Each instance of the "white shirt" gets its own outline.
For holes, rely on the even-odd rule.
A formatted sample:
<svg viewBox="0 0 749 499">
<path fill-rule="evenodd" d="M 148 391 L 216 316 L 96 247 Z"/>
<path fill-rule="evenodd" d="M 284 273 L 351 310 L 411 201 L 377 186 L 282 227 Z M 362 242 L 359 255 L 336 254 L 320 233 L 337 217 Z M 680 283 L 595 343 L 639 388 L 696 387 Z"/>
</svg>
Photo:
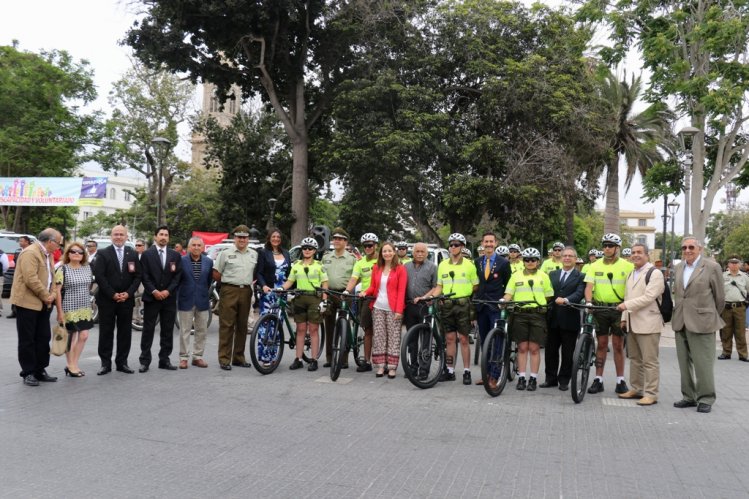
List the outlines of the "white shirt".
<svg viewBox="0 0 749 499">
<path fill-rule="evenodd" d="M 697 265 L 701 258 L 700 254 L 695 260 L 691 266 L 685 261 L 685 265 L 683 275 L 683 282 L 684 290 L 687 286 L 690 278 Z"/>
<path fill-rule="evenodd" d="M 387 287 L 387 283 L 389 275 L 382 274 L 381 278 L 377 296 L 374 307 L 378 309 L 389 311 L 391 310 L 388 300 Z"/>
</svg>

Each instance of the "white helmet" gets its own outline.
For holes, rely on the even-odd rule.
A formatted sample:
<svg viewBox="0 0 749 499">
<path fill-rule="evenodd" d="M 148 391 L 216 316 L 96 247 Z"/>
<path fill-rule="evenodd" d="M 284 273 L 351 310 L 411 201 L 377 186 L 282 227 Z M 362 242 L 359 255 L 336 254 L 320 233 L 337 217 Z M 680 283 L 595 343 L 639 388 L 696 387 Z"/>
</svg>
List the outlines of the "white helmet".
<svg viewBox="0 0 749 499">
<path fill-rule="evenodd" d="M 557 241 L 558 242 L 554 242 L 552 246 L 552 249 L 558 249 L 556 248 L 563 249 L 564 249 L 565 245 L 561 242 Z"/>
<path fill-rule="evenodd" d="M 612 233 L 606 233 L 602 238 L 601 242 L 604 243 L 609 243 L 614 244 L 618 246 L 621 246 L 622 241 L 620 236 L 616 234 Z"/>
<path fill-rule="evenodd" d="M 508 256 L 509 254 L 509 248 L 506 246 L 499 246 L 495 251 L 497 255 L 504 256 Z"/>
<path fill-rule="evenodd" d="M 602 250 L 596 250 L 596 254 L 597 258 L 602 258 L 604 255 Z"/>
<path fill-rule="evenodd" d="M 396 243 L 395 246 L 398 249 L 407 249 L 408 247 L 408 243 L 404 241 L 403 241 Z"/>
<path fill-rule="evenodd" d="M 462 249 L 461 247 L 461 252 L 465 257 L 470 258 L 471 256 L 471 252 L 468 248 L 464 247 Z"/>
<path fill-rule="evenodd" d="M 631 248 L 626 248 L 622 249 L 622 256 L 627 257 L 631 256 L 632 252 L 631 253 Z"/>
<path fill-rule="evenodd" d="M 361 243 L 370 242 L 378 243 L 379 242 L 378 238 L 375 234 L 371 233 L 366 233 L 361 236 L 361 240 L 360 241 Z"/>
<path fill-rule="evenodd" d="M 589 250 L 588 254 L 589 256 L 592 255 L 597 256 L 598 254 L 598 250 L 594 248 L 590 250 Z"/>
<path fill-rule="evenodd" d="M 450 242 L 457 241 L 461 243 L 461 244 L 466 245 L 467 242 L 465 237 L 462 234 L 458 233 L 454 233 L 449 236 L 448 241 L 448 245 Z"/>
<path fill-rule="evenodd" d="M 540 259 L 541 255 L 539 251 L 535 248 L 529 247 L 522 251 L 521 256 L 524 258 L 533 258 Z"/>
<path fill-rule="evenodd" d="M 515 250 L 519 252 L 523 251 L 522 250 L 520 246 L 517 244 L 513 243 L 508 246 L 508 250 Z"/>
<path fill-rule="evenodd" d="M 313 247 L 316 251 L 319 247 L 317 241 L 313 238 L 311 237 L 307 237 L 301 240 L 300 246 L 303 248 L 306 247 Z"/>
</svg>

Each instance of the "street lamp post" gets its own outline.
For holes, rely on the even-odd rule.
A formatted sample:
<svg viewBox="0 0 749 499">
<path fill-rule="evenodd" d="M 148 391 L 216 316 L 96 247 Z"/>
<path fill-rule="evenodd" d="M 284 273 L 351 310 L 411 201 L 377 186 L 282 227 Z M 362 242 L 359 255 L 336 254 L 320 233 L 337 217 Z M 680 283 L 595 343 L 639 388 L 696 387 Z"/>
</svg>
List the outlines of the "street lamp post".
<svg viewBox="0 0 749 499">
<path fill-rule="evenodd" d="M 674 240 L 675 238 L 675 216 L 679 209 L 680 204 L 673 199 L 668 205 L 668 209 L 671 217 L 671 233 L 670 256 L 670 266 L 673 267 L 673 261 L 675 258 Z"/>
<path fill-rule="evenodd" d="M 690 203 L 691 173 L 693 165 L 693 154 L 690 149 L 683 167 L 684 171 L 684 201 L 685 205 L 684 220 L 684 235 L 689 234 L 690 220 Z M 692 126 L 686 126 L 679 131 L 678 134 L 681 146 L 684 151 L 687 151 L 687 145 L 692 146 L 694 137 L 701 131 L 697 128 Z"/>
<path fill-rule="evenodd" d="M 661 258 L 663 261 L 664 268 L 667 266 L 667 224 L 669 216 L 668 213 L 668 196 L 664 195 L 663 220 L 663 243 L 662 254 Z"/>
<path fill-rule="evenodd" d="M 277 201 L 278 200 L 274 198 L 270 198 L 269 200 L 268 198 L 268 204 L 270 212 L 266 228 L 268 232 L 272 229 L 274 225 L 273 224 L 275 208 Z"/>
<path fill-rule="evenodd" d="M 171 146 L 171 142 L 167 139 L 162 137 L 154 137 L 151 142 L 152 147 L 159 159 L 158 177 L 157 226 L 160 226 L 164 224 L 165 215 L 162 208 L 163 204 L 163 185 L 164 163 L 167 155 Z"/>
</svg>

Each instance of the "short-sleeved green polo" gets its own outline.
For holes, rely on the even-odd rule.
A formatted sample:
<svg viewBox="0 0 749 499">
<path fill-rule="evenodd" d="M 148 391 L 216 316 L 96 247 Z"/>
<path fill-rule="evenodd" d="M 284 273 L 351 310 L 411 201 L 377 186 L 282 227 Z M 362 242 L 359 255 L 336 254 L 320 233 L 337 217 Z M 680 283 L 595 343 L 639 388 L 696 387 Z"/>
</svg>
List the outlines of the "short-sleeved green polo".
<svg viewBox="0 0 749 499">
<path fill-rule="evenodd" d="M 313 291 L 321 287 L 322 283 L 327 282 L 328 278 L 320 262 L 314 261 L 308 265 L 303 264 L 300 259 L 292 265 L 289 275 L 288 280 L 292 282 L 296 282 L 297 289 L 304 291 Z M 305 267 L 307 270 L 305 273 Z"/>
<path fill-rule="evenodd" d="M 437 274 L 437 284 L 441 286 L 444 294 L 454 293 L 453 298 L 461 298 L 470 297 L 473 292 L 473 288 L 479 282 L 475 265 L 470 259 L 465 258 L 461 258 L 460 263 L 456 264 L 452 263 L 451 259 L 445 259 L 439 264 Z"/>
<path fill-rule="evenodd" d="M 523 271 L 519 271 L 512 274 L 511 278 L 506 287 L 505 294 L 510 295 L 513 301 L 532 301 L 535 303 L 521 305 L 522 308 L 533 308 L 541 306 L 546 306 L 548 297 L 552 297 L 554 293 L 549 276 L 542 271 L 538 270 L 533 274 L 527 274 Z"/>
<path fill-rule="evenodd" d="M 593 283 L 593 292 L 592 297 L 594 302 L 613 303 L 620 303 L 623 301 L 626 284 L 626 279 L 635 267 L 632 263 L 621 258 L 617 258 L 615 262 L 611 264 L 606 264 L 604 259 L 597 260 L 591 264 L 585 276 L 585 283 Z"/>
</svg>

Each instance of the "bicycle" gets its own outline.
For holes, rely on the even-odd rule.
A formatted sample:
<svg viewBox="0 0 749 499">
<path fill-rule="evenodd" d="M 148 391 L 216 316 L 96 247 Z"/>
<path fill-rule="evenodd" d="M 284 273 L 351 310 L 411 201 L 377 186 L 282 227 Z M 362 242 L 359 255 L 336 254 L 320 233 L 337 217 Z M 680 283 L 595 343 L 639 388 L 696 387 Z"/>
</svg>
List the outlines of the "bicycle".
<svg viewBox="0 0 749 499">
<path fill-rule="evenodd" d="M 332 353 L 330 369 L 330 377 L 332 381 L 337 381 L 344 362 L 348 357 L 349 349 L 353 352 L 355 362 L 358 367 L 365 363 L 363 355 L 364 332 L 360 325 L 358 317 L 349 305 L 349 301 L 356 304 L 357 309 L 373 298 L 368 296 L 363 298 L 347 293 L 330 290 L 325 290 L 329 295 L 340 296 L 341 304 L 335 324 L 332 340 Z"/>
<path fill-rule="evenodd" d="M 495 397 L 499 396 L 504 389 L 508 380 L 513 380 L 517 371 L 517 343 L 509 338 L 507 323 L 508 312 L 518 306 L 535 302 L 529 301 L 473 300 L 474 304 L 501 306 L 499 316 L 492 329 L 488 332 L 482 348 L 482 353 L 480 362 L 483 387 L 490 396 Z"/>
<path fill-rule="evenodd" d="M 403 339 L 401 349 L 401 357 L 405 374 L 409 381 L 417 387 L 423 389 L 431 388 L 438 382 L 446 367 L 446 343 L 438 312 L 438 303 L 451 298 L 455 293 L 438 295 L 423 301 L 428 303 L 428 311 L 420 324 L 416 324 L 407 331 Z"/>
<path fill-rule="evenodd" d="M 565 305 L 583 311 L 584 315 L 581 328 L 577 338 L 573 354 L 572 375 L 570 381 L 570 389 L 572 397 L 575 403 L 581 403 L 587 390 L 590 372 L 590 368 L 596 363 L 596 356 L 597 344 L 595 332 L 595 322 L 591 310 L 612 310 L 616 307 L 589 305 L 574 303 L 570 303 Z"/>
<path fill-rule="evenodd" d="M 286 311 L 293 296 L 314 295 L 318 293 L 298 290 L 273 290 L 277 298 L 269 311 L 261 316 L 256 322 L 252 330 L 250 342 L 250 354 L 252 363 L 256 370 L 264 375 L 271 374 L 278 366 L 283 356 L 284 348 L 287 343 L 292 350 L 296 348 L 296 329 L 292 325 Z M 317 356 L 312 357 L 312 342 L 309 334 L 305 334 L 303 360 L 308 363 L 312 360 L 317 360 L 323 350 L 325 334 L 324 324 L 321 322 L 318 334 Z M 286 343 L 284 329 L 288 331 L 289 338 Z"/>
</svg>

